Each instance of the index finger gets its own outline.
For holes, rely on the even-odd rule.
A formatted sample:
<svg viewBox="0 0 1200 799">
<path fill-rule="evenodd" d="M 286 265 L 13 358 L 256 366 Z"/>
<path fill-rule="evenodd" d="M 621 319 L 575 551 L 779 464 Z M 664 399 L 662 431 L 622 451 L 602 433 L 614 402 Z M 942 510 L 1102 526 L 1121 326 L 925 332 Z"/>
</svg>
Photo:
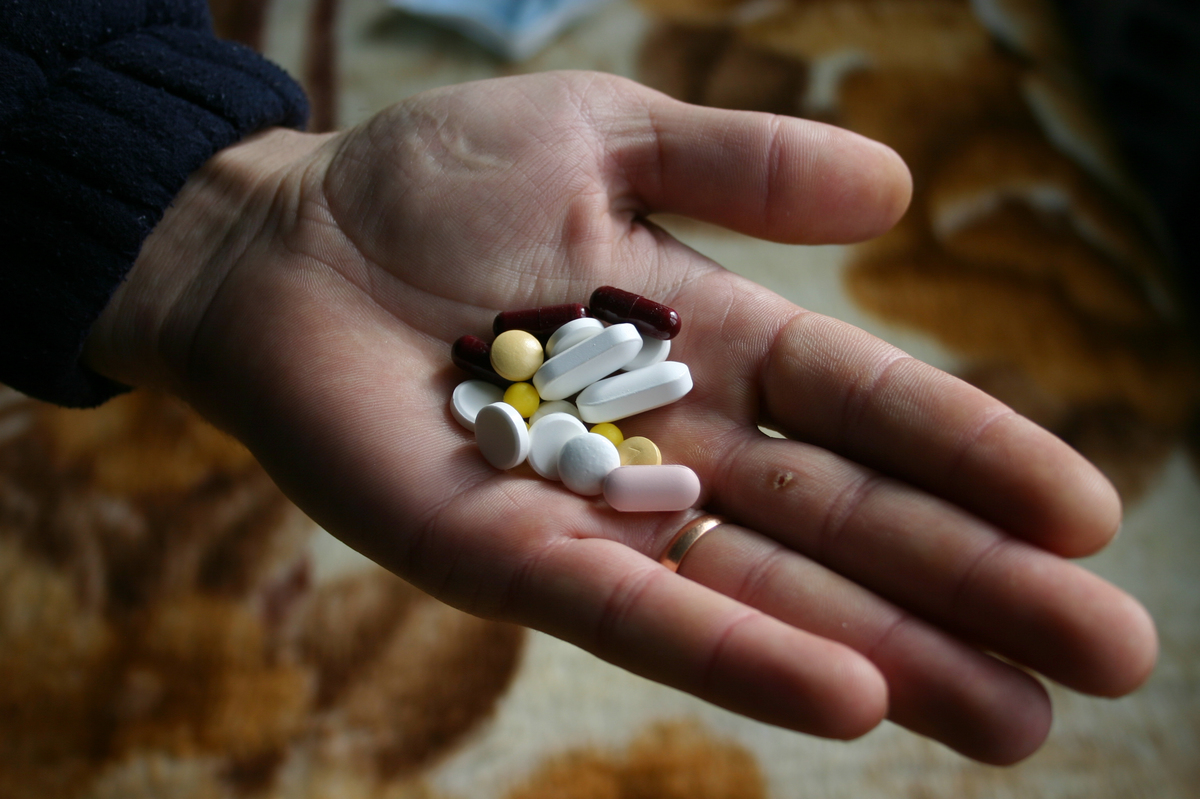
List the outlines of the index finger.
<svg viewBox="0 0 1200 799">
<path fill-rule="evenodd" d="M 794 315 L 776 336 L 761 376 L 765 412 L 790 434 L 907 481 L 951 501 L 1018 536 L 1058 554 L 1073 557 L 1089 554 L 1104 546 L 1115 534 L 1121 515 L 1119 498 L 1100 472 L 1059 439 L 972 386 L 920 361 L 852 326 L 813 312 Z"/>
</svg>

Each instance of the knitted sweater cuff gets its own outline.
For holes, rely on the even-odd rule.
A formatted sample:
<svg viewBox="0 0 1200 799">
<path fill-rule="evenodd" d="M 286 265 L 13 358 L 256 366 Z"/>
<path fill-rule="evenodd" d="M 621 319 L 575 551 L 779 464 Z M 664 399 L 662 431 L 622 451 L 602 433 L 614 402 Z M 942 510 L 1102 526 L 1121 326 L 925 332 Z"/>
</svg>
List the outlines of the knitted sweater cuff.
<svg viewBox="0 0 1200 799">
<path fill-rule="evenodd" d="M 0 99 L 0 253 L 0 317 L 0 380 L 33 397 L 68 406 L 95 406 L 125 388 L 85 368 L 79 360 L 87 333 L 134 262 L 142 244 L 191 173 L 216 152 L 255 131 L 272 126 L 302 127 L 308 113 L 303 91 L 283 71 L 243 46 L 216 39 L 207 27 L 146 26 L 97 43 L 51 67 L 19 49 L 0 47 L 0 73 L 16 80 L 20 90 Z"/>
</svg>

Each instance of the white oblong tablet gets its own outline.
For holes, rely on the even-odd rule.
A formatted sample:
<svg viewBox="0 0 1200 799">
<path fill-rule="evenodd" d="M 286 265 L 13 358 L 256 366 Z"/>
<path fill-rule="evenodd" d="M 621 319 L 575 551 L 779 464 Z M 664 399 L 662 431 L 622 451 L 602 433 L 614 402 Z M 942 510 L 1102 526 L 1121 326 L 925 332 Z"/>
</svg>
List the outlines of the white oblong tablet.
<svg viewBox="0 0 1200 799">
<path fill-rule="evenodd" d="M 583 342 L 562 352 L 546 361 L 533 377 L 533 383 L 543 400 L 553 400 L 564 399 L 623 367 L 636 356 L 642 345 L 641 336 L 632 324 L 622 323 L 607 328 Z"/>
<path fill-rule="evenodd" d="M 462 426 L 471 431 L 475 431 L 475 422 L 478 412 L 485 406 L 499 401 L 503 398 L 504 390 L 497 386 L 482 380 L 468 380 L 458 385 L 453 391 L 451 403 L 451 411 L 453 416 Z"/>
<path fill-rule="evenodd" d="M 630 512 L 678 511 L 692 507 L 700 497 L 700 481 L 694 471 L 683 465 L 637 466 L 621 466 L 611 471 L 604 481 L 603 494 L 608 504 L 618 511 Z"/>
<path fill-rule="evenodd" d="M 599 320 L 592 317 L 584 317 L 569 321 L 557 329 L 547 340 L 546 349 L 547 356 L 551 357 L 568 349 L 576 344 L 580 343 L 603 331 L 605 325 Z"/>
<path fill-rule="evenodd" d="M 677 401 L 689 392 L 693 385 L 689 369 L 686 364 L 674 361 L 667 361 L 595 382 L 582 391 L 576 399 L 576 404 L 584 421 L 590 423 L 614 421 Z"/>
<path fill-rule="evenodd" d="M 530 438 L 529 463 L 536 473 L 548 480 L 561 480 L 558 465 L 561 448 L 572 438 L 587 433 L 587 429 L 577 417 L 566 413 L 551 413 L 531 425 L 529 432 Z"/>
<path fill-rule="evenodd" d="M 477 443 L 486 460 L 493 466 L 502 470 L 510 469 L 522 463 L 528 455 L 530 447 L 530 439 L 528 429 L 524 420 L 513 406 L 501 401 L 487 405 L 476 414 L 475 429 Z"/>
<path fill-rule="evenodd" d="M 565 485 L 574 492 L 586 496 L 594 496 L 602 493 L 605 478 L 612 471 L 620 466 L 620 458 L 616 448 L 609 439 L 595 433 L 586 433 L 572 438 L 563 445 L 559 453 L 558 462 L 559 475 Z"/>
<path fill-rule="evenodd" d="M 654 365 L 665 361 L 670 351 L 671 345 L 671 340 L 657 339 L 643 335 L 643 345 L 637 356 L 623 368 L 627 371 L 632 371 Z"/>
<path fill-rule="evenodd" d="M 579 412 L 575 405 L 568 401 L 564 400 L 554 400 L 546 402 L 542 402 L 529 419 L 530 426 L 534 424 L 541 418 L 552 413 L 566 413 L 571 415 L 578 419 L 581 419 Z"/>
</svg>

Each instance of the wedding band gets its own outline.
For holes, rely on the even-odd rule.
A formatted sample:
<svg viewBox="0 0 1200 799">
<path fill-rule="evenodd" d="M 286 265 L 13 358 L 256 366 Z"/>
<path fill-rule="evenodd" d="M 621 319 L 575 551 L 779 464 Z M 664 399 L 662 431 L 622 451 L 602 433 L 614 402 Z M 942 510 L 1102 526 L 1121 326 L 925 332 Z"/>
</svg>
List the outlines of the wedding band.
<svg viewBox="0 0 1200 799">
<path fill-rule="evenodd" d="M 678 571 L 681 561 L 702 536 L 715 527 L 726 522 L 723 518 L 715 515 L 705 515 L 688 523 L 676 534 L 666 548 L 664 553 L 659 559 L 661 563 L 673 572 Z"/>
</svg>

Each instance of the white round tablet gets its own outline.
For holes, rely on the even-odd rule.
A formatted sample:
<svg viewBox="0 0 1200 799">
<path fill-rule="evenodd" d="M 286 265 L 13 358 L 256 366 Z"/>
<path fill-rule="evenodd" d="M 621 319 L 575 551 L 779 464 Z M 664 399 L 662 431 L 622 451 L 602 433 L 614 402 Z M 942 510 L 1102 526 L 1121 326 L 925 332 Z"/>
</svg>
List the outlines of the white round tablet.
<svg viewBox="0 0 1200 799">
<path fill-rule="evenodd" d="M 572 438 L 565 443 L 559 453 L 558 464 L 559 474 L 565 486 L 576 493 L 586 496 L 594 496 L 602 493 L 605 478 L 609 473 L 620 465 L 620 458 L 616 448 L 609 439 L 595 433 L 586 433 Z"/>
<path fill-rule="evenodd" d="M 486 460 L 493 466 L 502 470 L 510 469 L 522 463 L 528 455 L 530 447 L 530 439 L 528 429 L 524 420 L 513 406 L 501 401 L 486 405 L 476 414 L 475 429 L 477 443 Z"/>
<path fill-rule="evenodd" d="M 478 411 L 487 405 L 500 401 L 503 397 L 504 390 L 497 386 L 482 380 L 468 380 L 458 385 L 453 391 L 451 403 L 451 411 L 453 416 L 462 426 L 471 431 L 475 431 L 475 422 Z"/>
<path fill-rule="evenodd" d="M 560 450 L 572 438 L 587 433 L 587 429 L 577 417 L 566 413 L 551 413 L 533 423 L 530 429 L 530 449 L 528 457 L 529 463 L 536 473 L 545 478 L 553 480 L 560 480 L 558 464 Z"/>
<path fill-rule="evenodd" d="M 574 404 L 565 400 L 552 400 L 550 401 L 542 402 L 537 409 L 529 419 L 530 425 L 534 424 L 541 418 L 552 413 L 566 413 L 571 415 L 578 419 L 581 419 L 579 412 Z"/>
<path fill-rule="evenodd" d="M 585 317 L 572 320 L 559 327 L 548 339 L 546 345 L 547 356 L 551 357 L 572 347 L 603 331 L 605 326 L 600 320 L 590 317 Z"/>
<path fill-rule="evenodd" d="M 637 356 L 623 368 L 627 372 L 655 365 L 666 360 L 671 348 L 671 341 L 649 337 L 642 334 L 643 345 Z"/>
</svg>

